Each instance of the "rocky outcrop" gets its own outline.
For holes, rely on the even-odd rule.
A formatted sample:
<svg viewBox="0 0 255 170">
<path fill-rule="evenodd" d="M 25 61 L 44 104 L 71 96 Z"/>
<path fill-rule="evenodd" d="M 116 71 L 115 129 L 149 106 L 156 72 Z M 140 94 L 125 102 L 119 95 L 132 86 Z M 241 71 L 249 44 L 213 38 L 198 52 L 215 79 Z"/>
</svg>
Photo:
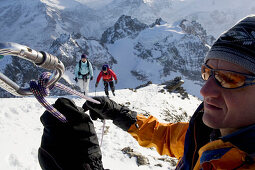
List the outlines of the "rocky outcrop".
<svg viewBox="0 0 255 170">
<path fill-rule="evenodd" d="M 139 166 L 144 165 L 148 165 L 150 164 L 149 159 L 144 156 L 140 153 L 135 151 L 131 148 L 130 147 L 126 147 L 121 150 L 123 153 L 128 155 L 129 157 L 130 158 L 135 157 L 137 160 L 137 165 Z"/>
<path fill-rule="evenodd" d="M 153 27 L 157 25 L 162 25 L 167 23 L 161 18 L 157 18 L 159 19 L 156 19 L 154 23 L 150 24 L 150 27 Z"/>
<path fill-rule="evenodd" d="M 188 98 L 189 100 L 188 94 L 184 88 L 182 86 L 184 82 L 181 78 L 182 77 L 175 77 L 173 80 L 167 81 L 161 84 L 163 85 L 167 85 L 163 88 L 165 89 L 170 93 L 174 92 L 179 93 L 182 97 L 182 99 Z"/>
<path fill-rule="evenodd" d="M 141 31 L 149 27 L 148 26 L 147 24 L 142 23 L 136 19 L 132 19 L 131 16 L 128 16 L 122 15 L 114 25 L 114 26 L 107 29 L 102 35 L 101 42 L 104 43 L 110 43 L 112 44 L 117 40 L 127 37 L 135 38 L 140 32 Z"/>
<path fill-rule="evenodd" d="M 207 44 L 211 46 L 214 41 L 216 40 L 213 36 L 209 35 L 207 35 L 206 31 L 199 23 L 195 21 L 191 21 L 191 22 L 185 19 L 181 21 L 179 25 L 185 33 L 193 35 L 198 36 L 204 44 Z"/>
</svg>

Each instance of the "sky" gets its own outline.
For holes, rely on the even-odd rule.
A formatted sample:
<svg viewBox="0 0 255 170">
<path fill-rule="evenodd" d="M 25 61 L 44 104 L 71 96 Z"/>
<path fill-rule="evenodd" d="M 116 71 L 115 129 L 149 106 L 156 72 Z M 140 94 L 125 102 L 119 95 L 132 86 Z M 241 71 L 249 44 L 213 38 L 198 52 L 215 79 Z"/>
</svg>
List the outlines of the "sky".
<svg viewBox="0 0 255 170">
<path fill-rule="evenodd" d="M 26 97 L 24 98 L 0 98 L 0 105 L 1 109 L 0 113 L 0 169 L 7 170 L 40 170 L 37 155 L 37 151 L 40 145 L 41 136 L 44 128 L 40 122 L 40 117 L 45 109 L 39 104 L 35 98 L 31 97 Z M 113 125 L 112 121 L 108 120 L 107 119 L 105 128 L 108 132 L 103 136 L 103 143 L 101 147 L 103 159 L 104 168 L 108 168 L 112 170 L 119 170 L 120 168 L 123 170 L 158 170 L 156 169 L 164 170 L 175 169 L 169 162 L 164 162 L 157 159 L 160 158 L 171 159 L 166 156 L 161 156 L 153 149 L 142 148 L 132 136 Z M 116 90 L 116 96 L 113 96 L 110 92 L 110 98 L 118 103 L 126 105 L 131 109 L 141 114 L 148 113 L 158 118 L 160 122 L 164 122 L 167 117 L 164 113 L 169 111 L 175 115 L 182 115 L 185 111 L 190 117 L 201 102 L 198 98 L 189 95 L 190 99 L 181 99 L 180 95 L 176 93 L 167 93 L 169 92 L 159 93 L 158 91 L 162 90 L 164 86 L 152 84 L 146 87 L 139 89 L 135 92 L 128 89 Z M 150 165 L 137 167 L 136 158 L 131 158 L 127 155 L 122 153 L 121 149 L 126 147 L 129 147 L 135 151 L 141 153 L 148 158 Z M 100 142 L 101 140 L 103 123 L 99 120 L 93 122 Z M 68 98 L 74 100 L 77 106 L 82 106 L 85 100 L 74 96 L 65 96 Z M 90 92 L 90 96 L 99 96 L 104 95 L 104 91 Z M 47 101 L 52 104 L 56 101 L 58 97 L 47 97 Z M 161 163 L 162 167 L 154 166 Z"/>
</svg>

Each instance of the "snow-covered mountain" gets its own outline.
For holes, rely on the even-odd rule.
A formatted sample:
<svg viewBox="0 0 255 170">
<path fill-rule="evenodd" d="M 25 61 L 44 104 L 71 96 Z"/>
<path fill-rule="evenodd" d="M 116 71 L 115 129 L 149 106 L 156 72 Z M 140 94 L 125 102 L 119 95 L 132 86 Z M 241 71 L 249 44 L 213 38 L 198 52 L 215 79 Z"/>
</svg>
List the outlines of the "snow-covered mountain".
<svg viewBox="0 0 255 170">
<path fill-rule="evenodd" d="M 131 22 L 126 16 L 126 22 L 132 25 L 126 25 L 122 21 L 118 22 L 112 27 L 111 27 L 103 34 L 105 39 L 109 42 L 106 46 L 108 47 L 109 51 L 117 61 L 118 64 L 113 66 L 116 71 L 120 76 L 120 86 L 133 87 L 133 86 L 147 81 L 151 81 L 157 83 L 161 83 L 170 79 L 172 79 L 176 76 L 182 76 L 184 80 L 191 79 L 194 81 L 200 80 L 200 67 L 203 60 L 204 56 L 208 50 L 208 45 L 212 42 L 205 39 L 211 39 L 206 35 L 204 39 L 203 36 L 198 30 L 203 29 L 198 25 L 185 21 L 173 26 L 172 26 L 162 21 L 163 25 L 150 24 L 154 27 L 146 26 L 137 22 Z M 137 34 L 135 30 L 132 35 L 127 29 L 130 28 L 134 29 L 137 28 L 144 28 Z M 185 88 L 188 88 L 188 91 L 194 95 L 199 95 L 199 91 L 193 92 L 190 91 L 191 87 L 189 87 L 184 84 Z M 125 25 L 122 29 L 119 29 L 120 25 Z M 188 32 L 186 30 L 194 30 Z M 125 81 L 128 77 L 129 81 Z M 121 36 L 121 38 L 117 38 Z"/>
<path fill-rule="evenodd" d="M 210 45 L 219 34 L 243 17 L 255 11 L 255 3 L 251 0 L 237 0 L 233 2 L 230 0 L 221 1 L 209 0 L 149 0 L 109 0 L 105 1 L 99 0 L 95 1 L 87 0 L 36 0 L 32 1 L 18 0 L 2 0 L 0 6 L 0 30 L 1 34 L 0 38 L 0 42 L 17 42 L 28 46 L 36 50 L 51 52 L 61 58 L 66 66 L 70 66 L 66 72 L 65 77 L 68 82 L 72 81 L 74 62 L 77 61 L 82 51 L 91 55 L 90 60 L 95 61 L 95 71 L 96 75 L 102 62 L 108 62 L 112 67 L 118 71 L 119 77 L 123 78 L 118 88 L 134 87 L 150 79 L 156 83 L 164 82 L 164 78 L 171 79 L 175 76 L 186 75 L 182 78 L 186 81 L 196 81 L 199 77 L 198 73 L 199 71 L 198 67 Z M 29 79 L 37 77 L 42 70 L 36 71 L 36 68 L 30 63 L 16 59 L 13 61 L 10 59 L 2 59 L 0 65 L 0 70 L 12 78 L 20 84 L 25 86 Z M 58 41 L 65 37 L 69 37 L 68 42 Z M 198 89 L 196 92 L 188 91 L 192 94 L 199 95 Z M 201 84 L 201 82 L 197 82 L 194 84 Z M 188 90 L 193 88 L 187 86 Z M 81 47 L 74 47 L 78 44 Z M 126 50 L 124 52 L 118 49 Z M 76 39 L 74 43 L 72 39 Z M 22 75 L 26 72 L 26 76 Z"/>
<path fill-rule="evenodd" d="M 214 39 L 212 36 L 207 36 L 206 31 L 195 21 L 191 22 L 184 20 L 176 25 L 172 26 L 163 21 L 161 18 L 149 25 L 143 23 L 136 19 L 129 16 L 122 15 L 113 26 L 108 28 L 102 35 L 101 40 L 91 39 L 86 38 L 79 33 L 63 34 L 53 42 L 48 52 L 58 57 L 64 63 L 66 70 L 64 77 L 69 84 L 73 84 L 74 72 L 74 67 L 79 60 L 82 53 L 86 53 L 89 57 L 89 59 L 94 66 L 95 72 L 95 77 L 99 72 L 102 65 L 106 63 L 110 65 L 118 75 L 119 83 L 118 88 L 133 88 L 148 81 L 152 81 L 155 83 L 161 83 L 177 76 L 183 76 L 183 79 L 189 79 L 193 81 L 200 80 L 200 66 L 203 61 L 204 56 L 208 50 Z M 19 84 L 26 85 L 31 78 L 38 77 L 42 70 L 37 70 L 34 65 L 16 57 L 12 62 L 5 67 L 4 74 Z M 199 94 L 198 91 L 194 93 L 189 91 L 193 95 Z M 6 93 L 2 92 L 2 96 L 6 96 Z M 93 83 L 91 83 L 91 88 L 93 88 Z M 34 68 L 36 71 L 32 71 Z"/>
<path fill-rule="evenodd" d="M 31 1 L 21 0 L 1 0 L 0 8 L 1 24 L 0 33 L 1 31 L 1 41 L 12 41 L 32 46 L 32 48 L 42 48 L 47 49 L 49 44 L 61 34 L 66 33 L 78 32 L 87 37 L 93 37 L 99 39 L 101 35 L 106 29 L 114 24 L 121 15 L 131 16 L 146 24 L 150 24 L 158 18 L 161 18 L 170 24 L 183 19 L 193 20 L 199 22 L 211 36 L 218 37 L 221 32 L 227 29 L 239 20 L 247 15 L 255 12 L 255 2 L 252 0 L 226 0 L 222 1 L 210 0 L 126 0 L 52 0 L 35 0 Z"/>
<path fill-rule="evenodd" d="M 0 105 L 1 109 L 0 120 L 0 170 L 41 170 L 38 162 L 37 151 L 39 147 L 43 128 L 40 122 L 40 117 L 45 109 L 39 104 L 35 98 L 31 97 L 23 98 L 0 98 Z M 161 170 L 167 170 L 175 168 L 177 160 L 168 156 L 160 156 L 154 148 L 144 148 L 138 145 L 137 141 L 130 135 L 114 125 L 111 120 L 106 120 L 106 125 L 104 131 L 103 142 L 101 147 L 104 167 L 111 170 Z M 164 85 L 149 84 L 151 85 L 137 89 L 124 89 L 116 91 L 116 97 L 110 94 L 110 98 L 121 104 L 128 106 L 132 110 L 136 111 L 147 116 L 152 115 L 158 118 L 160 122 L 175 122 L 182 121 L 187 122 L 197 107 L 201 102 L 198 98 L 188 95 L 188 98 L 184 98 L 178 93 L 168 93 Z M 103 123 L 99 120 L 93 121 L 95 126 L 99 141 L 101 142 L 102 134 L 102 129 Z M 76 105 L 81 107 L 85 101 L 75 96 L 65 96 L 75 101 Z M 58 96 L 53 97 L 48 97 L 47 100 L 50 103 L 54 103 Z M 104 91 L 99 91 L 96 96 L 104 95 Z M 89 94 L 93 96 L 94 92 Z"/>
</svg>

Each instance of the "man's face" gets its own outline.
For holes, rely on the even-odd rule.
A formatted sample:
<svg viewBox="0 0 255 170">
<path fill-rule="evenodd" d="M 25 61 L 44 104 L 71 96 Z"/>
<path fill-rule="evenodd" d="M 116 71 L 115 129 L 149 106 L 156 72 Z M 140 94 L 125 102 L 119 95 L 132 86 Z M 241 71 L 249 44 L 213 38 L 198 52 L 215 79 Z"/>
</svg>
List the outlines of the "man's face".
<svg viewBox="0 0 255 170">
<path fill-rule="evenodd" d="M 204 109 L 203 122 L 208 126 L 212 128 L 219 129 L 229 128 L 236 129 L 253 124 L 255 123 L 255 85 L 245 87 L 237 89 L 225 89 L 219 86 L 214 79 L 212 75 L 206 82 L 200 91 L 201 94 L 204 98 Z M 206 64 L 213 69 L 222 69 L 234 71 L 248 74 L 252 74 L 243 68 L 237 65 L 227 62 L 223 60 L 210 59 Z"/>
<path fill-rule="evenodd" d="M 81 58 L 82 62 L 86 62 L 88 60 L 85 58 Z"/>
</svg>

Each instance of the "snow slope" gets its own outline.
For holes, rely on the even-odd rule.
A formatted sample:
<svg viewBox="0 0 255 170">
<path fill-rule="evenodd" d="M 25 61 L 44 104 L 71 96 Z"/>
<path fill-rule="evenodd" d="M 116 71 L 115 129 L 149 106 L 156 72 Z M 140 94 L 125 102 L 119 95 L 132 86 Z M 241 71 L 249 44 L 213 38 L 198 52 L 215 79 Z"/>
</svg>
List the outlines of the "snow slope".
<svg viewBox="0 0 255 170">
<path fill-rule="evenodd" d="M 1 109 L 0 114 L 0 169 L 7 170 L 40 170 L 40 169 L 37 157 L 37 150 L 40 145 L 40 139 L 42 134 L 43 128 L 39 120 L 40 116 L 44 112 L 44 108 L 32 97 L 27 97 L 23 98 L 0 98 L 0 105 Z M 102 151 L 104 167 L 113 170 L 119 170 L 120 168 L 123 170 L 141 170 L 174 169 L 174 165 L 175 161 L 172 164 L 170 158 L 166 156 L 162 156 L 158 155 L 155 149 L 149 149 L 140 147 L 135 140 L 127 133 L 118 128 L 108 119 L 106 123 L 105 133 L 103 139 Z M 116 95 L 114 98 L 110 93 L 110 97 L 117 102 L 126 105 L 131 109 L 143 114 L 150 114 L 155 116 L 162 122 L 172 122 L 176 120 L 174 119 L 169 120 L 170 117 L 183 116 L 183 121 L 187 121 L 201 101 L 193 96 L 189 96 L 190 99 L 181 99 L 180 95 L 176 93 L 171 94 L 165 91 L 164 93 L 159 92 L 164 86 L 152 84 L 148 86 L 137 90 L 124 89 L 116 91 Z M 138 166 L 135 157 L 130 158 L 120 150 L 126 147 L 129 147 L 135 151 L 140 153 L 149 160 L 149 165 Z M 102 122 L 99 120 L 94 121 L 99 140 L 100 142 L 102 131 Z M 72 96 L 67 96 L 68 98 L 73 99 L 78 106 L 82 106 L 85 100 Z M 57 97 L 50 97 L 46 99 L 53 104 Z M 101 91 L 96 93 L 90 93 L 92 96 L 97 95 L 97 96 L 105 94 Z M 168 161 L 158 160 L 162 157 Z M 169 115 L 170 112 L 172 116 Z"/>
</svg>

